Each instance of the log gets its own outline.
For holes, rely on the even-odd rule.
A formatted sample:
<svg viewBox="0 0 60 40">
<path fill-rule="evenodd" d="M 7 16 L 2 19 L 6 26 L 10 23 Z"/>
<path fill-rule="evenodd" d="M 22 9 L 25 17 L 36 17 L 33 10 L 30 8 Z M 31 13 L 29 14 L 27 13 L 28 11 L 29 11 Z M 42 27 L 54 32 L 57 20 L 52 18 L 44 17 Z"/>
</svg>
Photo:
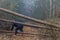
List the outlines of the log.
<svg viewBox="0 0 60 40">
<path fill-rule="evenodd" d="M 60 25 L 54 24 L 51 23 L 46 21 L 40 20 L 27 16 L 14 12 L 13 11 L 2 8 L 0 8 L 0 11 L 6 12 L 13 15 L 24 18 L 25 19 L 27 19 L 37 23 L 39 23 L 50 26 L 56 27 L 60 27 Z"/>
<path fill-rule="evenodd" d="M 29 35 L 27 34 L 32 35 L 40 35 L 50 37 L 50 35 L 46 34 L 37 33 L 25 32 L 21 32 L 17 34 L 24 34 Z M 16 33 L 14 31 L 2 30 L 0 30 L 0 33 Z"/>
<path fill-rule="evenodd" d="M 50 27 L 46 27 L 42 25 L 41 26 L 39 25 L 32 24 L 28 23 L 24 23 L 12 20 L 2 19 L 0 17 L 0 21 L 7 22 L 13 23 L 17 23 L 22 24 L 27 27 L 39 28 L 51 30 Z M 60 27 L 58 27 L 56 28 L 60 29 Z M 55 29 L 56 31 L 58 30 L 56 29 Z M 59 30 L 59 31 L 60 31 L 60 30 Z"/>
<path fill-rule="evenodd" d="M 0 17 L 0 21 L 6 22 L 15 23 L 23 24 L 24 26 L 36 28 L 40 28 L 49 29 L 47 27 L 43 27 L 39 25 L 36 25 L 28 23 L 24 23 L 13 20 L 1 19 Z"/>
</svg>

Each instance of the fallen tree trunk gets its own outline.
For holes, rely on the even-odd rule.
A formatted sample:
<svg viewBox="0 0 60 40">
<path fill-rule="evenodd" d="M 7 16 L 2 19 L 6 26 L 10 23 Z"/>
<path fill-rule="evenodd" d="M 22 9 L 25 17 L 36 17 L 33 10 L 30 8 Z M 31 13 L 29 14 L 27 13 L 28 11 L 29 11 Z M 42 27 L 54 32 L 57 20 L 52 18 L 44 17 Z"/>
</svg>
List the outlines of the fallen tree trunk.
<svg viewBox="0 0 60 40">
<path fill-rule="evenodd" d="M 0 11 L 6 12 L 10 14 L 12 14 L 16 16 L 22 17 L 22 18 L 30 20 L 34 22 L 46 25 L 56 27 L 60 27 L 60 25 L 54 24 L 51 23 L 46 21 L 38 20 L 37 19 L 26 16 L 15 12 L 2 8 L 0 8 Z M 0 18 L 0 20 L 1 20 L 1 19 Z"/>
<path fill-rule="evenodd" d="M 40 28 L 46 28 L 48 27 L 43 27 L 39 25 L 32 24 L 28 23 L 24 23 L 12 20 L 2 19 L 0 17 L 0 21 L 8 22 L 12 23 L 16 23 L 23 24 L 25 26 L 29 27 Z"/>
</svg>

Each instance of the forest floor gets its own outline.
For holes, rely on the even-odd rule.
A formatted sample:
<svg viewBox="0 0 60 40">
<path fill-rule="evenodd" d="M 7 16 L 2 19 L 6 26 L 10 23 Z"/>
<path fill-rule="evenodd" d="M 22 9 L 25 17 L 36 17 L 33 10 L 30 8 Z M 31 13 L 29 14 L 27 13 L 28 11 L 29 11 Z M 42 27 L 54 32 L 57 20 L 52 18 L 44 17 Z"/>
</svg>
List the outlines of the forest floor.
<svg viewBox="0 0 60 40">
<path fill-rule="evenodd" d="M 47 21 L 52 23 L 60 25 L 60 18 L 55 18 L 57 19 L 47 19 Z"/>
</svg>

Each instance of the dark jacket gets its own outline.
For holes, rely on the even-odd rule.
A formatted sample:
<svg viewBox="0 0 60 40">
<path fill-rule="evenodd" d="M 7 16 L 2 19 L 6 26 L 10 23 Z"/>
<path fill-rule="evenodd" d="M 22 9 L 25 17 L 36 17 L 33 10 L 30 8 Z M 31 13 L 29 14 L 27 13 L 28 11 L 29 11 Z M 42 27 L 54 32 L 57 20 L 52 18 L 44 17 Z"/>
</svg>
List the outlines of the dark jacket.
<svg viewBox="0 0 60 40">
<path fill-rule="evenodd" d="M 23 30 L 23 24 L 15 23 L 13 23 L 12 26 L 11 30 L 13 30 L 15 26 L 16 30 L 15 28 L 16 31 L 19 30 L 22 32 Z"/>
</svg>

